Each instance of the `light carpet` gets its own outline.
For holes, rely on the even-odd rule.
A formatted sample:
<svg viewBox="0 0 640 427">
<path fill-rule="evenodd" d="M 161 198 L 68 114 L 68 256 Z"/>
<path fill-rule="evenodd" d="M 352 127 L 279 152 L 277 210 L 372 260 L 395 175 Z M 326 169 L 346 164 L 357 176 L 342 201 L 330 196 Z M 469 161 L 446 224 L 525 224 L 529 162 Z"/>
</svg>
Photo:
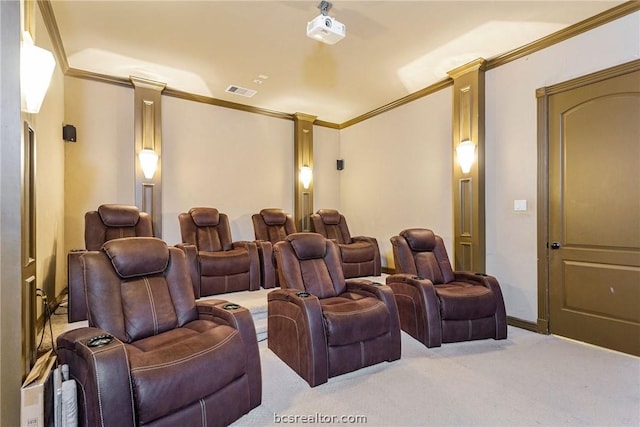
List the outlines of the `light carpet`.
<svg viewBox="0 0 640 427">
<path fill-rule="evenodd" d="M 402 357 L 399 361 L 386 362 L 330 379 L 325 384 L 312 388 L 267 348 L 267 340 L 259 343 L 262 364 L 263 390 L 262 404 L 236 422 L 233 426 L 266 426 L 286 424 L 365 424 L 369 426 L 640 426 L 640 358 L 553 336 L 542 335 L 509 326 L 507 340 L 487 340 L 446 344 L 441 347 L 429 349 L 402 332 Z"/>
</svg>

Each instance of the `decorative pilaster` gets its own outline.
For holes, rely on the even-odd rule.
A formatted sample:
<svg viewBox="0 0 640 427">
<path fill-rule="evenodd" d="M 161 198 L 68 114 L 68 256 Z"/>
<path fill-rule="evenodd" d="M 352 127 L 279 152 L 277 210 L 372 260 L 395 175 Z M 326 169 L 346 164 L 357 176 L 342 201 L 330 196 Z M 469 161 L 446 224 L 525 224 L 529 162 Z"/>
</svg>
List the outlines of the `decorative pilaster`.
<svg viewBox="0 0 640 427">
<path fill-rule="evenodd" d="M 162 237 L 161 197 L 162 193 L 162 143 L 161 94 L 167 84 L 130 76 L 135 91 L 134 100 L 134 120 L 135 192 L 135 198 L 136 204 L 140 210 L 149 213 L 152 219 L 154 233 L 155 237 Z M 157 160 L 155 171 L 150 177 L 146 177 L 141 164 L 140 153 L 144 150 L 150 154 L 155 153 Z"/>
<path fill-rule="evenodd" d="M 447 73 L 454 79 L 453 94 L 453 136 L 452 147 L 454 155 L 453 174 L 454 226 L 454 260 L 456 270 L 466 270 L 484 272 L 486 256 L 485 241 L 485 183 L 484 170 L 485 144 L 484 139 L 485 105 L 485 88 L 484 71 L 486 60 L 478 59 Z M 463 171 L 460 161 L 465 147 L 474 151 L 467 151 L 474 157 L 469 171 Z M 459 147 L 462 142 L 466 142 L 460 150 Z M 470 144 L 476 145 L 474 149 Z"/>
<path fill-rule="evenodd" d="M 294 199 L 295 207 L 294 218 L 296 223 L 297 231 L 302 232 L 311 231 L 310 216 L 313 212 L 313 126 L 316 116 L 313 116 L 301 113 L 294 113 L 294 169 L 295 173 L 294 182 L 295 195 Z M 305 185 L 302 178 L 305 173 L 310 174 L 310 179 Z"/>
</svg>

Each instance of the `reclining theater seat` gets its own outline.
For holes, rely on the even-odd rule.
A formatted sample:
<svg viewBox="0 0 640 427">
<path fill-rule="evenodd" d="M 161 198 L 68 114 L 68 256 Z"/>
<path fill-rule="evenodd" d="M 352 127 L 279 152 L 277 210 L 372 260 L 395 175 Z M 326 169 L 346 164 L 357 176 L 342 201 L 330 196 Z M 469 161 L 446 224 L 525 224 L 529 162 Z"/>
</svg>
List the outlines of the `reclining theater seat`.
<svg viewBox="0 0 640 427">
<path fill-rule="evenodd" d="M 86 278 L 89 326 L 67 331 L 57 338 L 57 353 L 61 364 L 68 364 L 71 377 L 78 381 L 79 426 L 113 426 L 118 427 L 139 425 L 168 426 L 226 426 L 261 403 L 262 387 L 259 353 L 252 316 L 247 309 L 221 300 L 195 301 L 184 253 L 156 238 L 127 238 L 108 241 L 100 251 L 83 253 L 80 258 L 82 271 Z"/>
<path fill-rule="evenodd" d="M 314 231 L 329 239 L 334 239 L 338 243 L 341 257 L 344 274 L 346 278 L 369 276 L 381 276 L 381 267 L 380 252 L 376 238 L 361 236 L 351 236 L 344 216 L 334 209 L 321 209 L 311 216 Z"/>
<path fill-rule="evenodd" d="M 278 282 L 278 278 L 275 269 L 275 261 L 273 257 L 273 244 L 282 240 L 287 236 L 297 231 L 293 218 L 282 209 L 274 208 L 263 209 L 257 214 L 252 214 L 252 219 L 256 241 L 260 257 L 262 284 L 263 288 L 271 288 L 277 286 Z"/>
<path fill-rule="evenodd" d="M 498 282 L 494 277 L 478 273 L 453 271 L 442 238 L 434 234 L 432 230 L 415 228 L 402 231 L 399 236 L 391 237 L 396 273 L 387 277 L 386 282 L 393 290 L 399 310 L 402 329 L 410 335 L 428 347 L 438 347 L 443 343 L 490 338 L 503 339 L 507 337 L 507 329 L 505 307 L 501 290 Z"/>
<path fill-rule="evenodd" d="M 391 289 L 387 286 L 364 279 L 344 279 L 337 244 L 316 233 L 294 233 L 274 245 L 281 288 L 268 293 L 268 347 L 281 359 L 313 387 L 326 382 L 329 378 L 384 361 L 399 360 L 401 353 L 400 328 L 397 308 Z"/>
<path fill-rule="evenodd" d="M 152 222 L 150 216 L 145 212 L 140 212 L 136 206 L 112 204 L 103 204 L 95 211 L 90 211 L 85 214 L 85 249 L 91 251 L 98 251 L 106 241 L 118 238 L 129 237 L 153 237 Z M 68 255 L 68 321 L 73 322 L 86 320 L 86 301 L 79 259 L 84 250 L 71 250 Z"/>
<path fill-rule="evenodd" d="M 260 286 L 260 262 L 256 243 L 244 241 L 240 242 L 232 242 L 231 232 L 227 215 L 214 208 L 199 207 L 190 209 L 188 213 L 179 214 L 180 229 L 183 243 L 177 246 L 184 250 L 186 254 L 196 298 L 211 295 L 238 291 L 257 290 Z"/>
</svg>

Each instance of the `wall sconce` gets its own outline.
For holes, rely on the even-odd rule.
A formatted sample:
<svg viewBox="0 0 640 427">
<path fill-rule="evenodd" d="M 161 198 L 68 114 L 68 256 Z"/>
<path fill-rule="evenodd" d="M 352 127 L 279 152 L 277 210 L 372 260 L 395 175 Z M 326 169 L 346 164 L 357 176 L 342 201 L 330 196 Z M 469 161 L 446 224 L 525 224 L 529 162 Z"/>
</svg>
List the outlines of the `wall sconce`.
<svg viewBox="0 0 640 427">
<path fill-rule="evenodd" d="M 475 154 L 476 146 L 472 141 L 467 139 L 463 141 L 456 147 L 456 151 L 459 164 L 463 173 L 470 173 L 471 167 L 475 160 Z"/>
<path fill-rule="evenodd" d="M 150 149 L 142 149 L 138 154 L 138 155 L 143 173 L 146 179 L 152 179 L 157 168 L 158 159 L 158 155 L 154 150 Z"/>
<path fill-rule="evenodd" d="M 307 165 L 304 165 L 300 170 L 299 174 L 299 178 L 301 182 L 303 185 L 304 189 L 308 189 L 312 179 L 312 172 L 311 168 Z"/>
<path fill-rule="evenodd" d="M 21 50 L 21 64 L 20 68 L 22 101 L 22 110 L 28 113 L 38 113 L 49 86 L 56 63 L 52 53 L 35 45 L 29 32 L 25 31 L 23 34 L 23 38 Z"/>
</svg>

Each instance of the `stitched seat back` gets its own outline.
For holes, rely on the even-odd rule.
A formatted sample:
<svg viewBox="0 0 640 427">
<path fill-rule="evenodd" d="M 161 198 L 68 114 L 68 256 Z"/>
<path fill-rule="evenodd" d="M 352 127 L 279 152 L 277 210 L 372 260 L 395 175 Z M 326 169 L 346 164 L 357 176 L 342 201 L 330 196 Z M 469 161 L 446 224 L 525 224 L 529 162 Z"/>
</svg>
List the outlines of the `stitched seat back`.
<svg viewBox="0 0 640 427">
<path fill-rule="evenodd" d="M 429 279 L 435 284 L 447 283 L 454 280 L 454 274 L 442 238 L 429 229 L 414 228 L 403 230 L 400 234 L 398 239 L 392 241 L 394 248 L 394 256 L 398 272 L 413 274 Z"/>
<path fill-rule="evenodd" d="M 268 241 L 274 244 L 284 239 L 288 235 L 296 232 L 295 224 L 291 215 L 286 213 L 283 209 L 273 208 L 268 208 L 260 210 L 260 213 L 252 215 L 252 219 L 254 230 L 256 240 L 261 240 Z"/>
<path fill-rule="evenodd" d="M 185 256 L 183 252 L 176 248 L 170 248 L 161 239 L 134 237 L 113 240 L 106 242 L 101 251 L 89 252 L 82 255 L 82 262 L 86 283 L 89 320 L 90 325 L 103 329 L 124 342 L 130 342 L 164 332 L 183 325 L 197 318 L 194 295 L 187 271 Z"/>
<path fill-rule="evenodd" d="M 352 244 L 352 239 L 344 216 L 334 209 L 321 209 L 311 216 L 314 231 L 329 239 L 332 239 L 336 241 L 340 244 Z"/>
<path fill-rule="evenodd" d="M 274 249 L 280 276 L 280 287 L 286 288 L 300 289 L 321 298 L 337 296 L 345 291 L 346 287 L 337 246 L 335 243 L 316 233 L 295 233 L 288 236 L 282 241 L 275 244 Z"/>
<path fill-rule="evenodd" d="M 105 242 L 118 238 L 131 237 L 153 237 L 151 217 L 145 212 L 140 212 L 136 206 L 113 204 L 103 204 L 95 211 L 90 211 L 85 214 L 85 248 L 88 250 L 99 250 Z"/>
<path fill-rule="evenodd" d="M 179 214 L 179 220 L 181 232 L 182 242 L 195 245 L 199 251 L 212 252 L 232 250 L 232 240 L 228 216 L 214 208 L 202 207 L 196 208 L 191 208 L 188 213 L 183 213 Z"/>
</svg>

